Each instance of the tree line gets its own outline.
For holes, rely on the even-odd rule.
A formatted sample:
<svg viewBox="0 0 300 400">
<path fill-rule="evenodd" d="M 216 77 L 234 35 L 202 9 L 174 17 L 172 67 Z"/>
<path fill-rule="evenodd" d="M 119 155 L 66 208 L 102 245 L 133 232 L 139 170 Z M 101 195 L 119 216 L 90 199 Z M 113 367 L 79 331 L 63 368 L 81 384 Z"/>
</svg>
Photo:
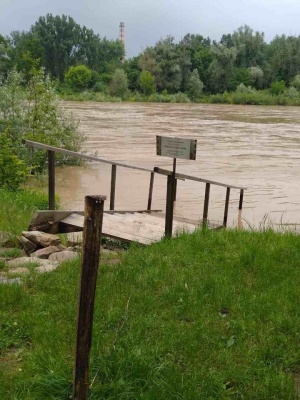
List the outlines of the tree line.
<svg viewBox="0 0 300 400">
<path fill-rule="evenodd" d="M 156 93 L 168 94 L 185 93 L 193 100 L 197 100 L 202 93 L 215 94 L 227 92 L 271 89 L 271 93 L 278 94 L 285 91 L 289 87 L 296 90 L 300 89 L 300 37 L 283 35 L 277 36 L 268 44 L 265 40 L 263 32 L 255 32 L 247 25 L 241 27 L 232 33 L 224 34 L 218 42 L 198 34 L 187 34 L 177 43 L 171 35 L 161 40 L 151 47 L 147 47 L 141 54 L 122 63 L 124 49 L 121 41 L 102 38 L 91 30 L 76 23 L 72 17 L 64 15 L 58 16 L 48 14 L 39 18 L 29 31 L 15 31 L 6 37 L 0 36 L 0 72 L 4 78 L 13 67 L 23 72 L 25 77 L 29 75 L 33 67 L 43 67 L 46 73 L 58 81 L 58 90 L 70 90 L 77 91 L 88 90 L 105 93 L 125 98 L 129 92 L 140 93 L 146 96 Z"/>
</svg>

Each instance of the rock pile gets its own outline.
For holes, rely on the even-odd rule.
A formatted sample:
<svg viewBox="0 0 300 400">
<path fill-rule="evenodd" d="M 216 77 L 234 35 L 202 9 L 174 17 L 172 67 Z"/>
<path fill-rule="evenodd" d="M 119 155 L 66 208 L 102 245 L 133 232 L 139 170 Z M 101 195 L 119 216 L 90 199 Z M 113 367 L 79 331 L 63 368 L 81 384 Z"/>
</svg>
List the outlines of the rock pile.
<svg viewBox="0 0 300 400">
<path fill-rule="evenodd" d="M 23 231 L 21 237 L 18 238 L 20 246 L 24 251 L 24 256 L 10 259 L 6 257 L 2 259 L 8 269 L 7 273 L 0 275 L 0 282 L 6 283 L 8 279 L 6 275 L 16 275 L 20 274 L 25 275 L 30 273 L 30 266 L 35 266 L 34 271 L 42 273 L 52 271 L 58 267 L 61 262 L 72 259 L 78 258 L 78 250 L 82 240 L 82 233 L 68 234 L 67 246 L 62 245 L 59 236 L 38 231 Z M 9 235 L 5 236 L 3 232 L 0 232 L 0 235 L 4 244 L 9 248 L 11 245 Z"/>
</svg>

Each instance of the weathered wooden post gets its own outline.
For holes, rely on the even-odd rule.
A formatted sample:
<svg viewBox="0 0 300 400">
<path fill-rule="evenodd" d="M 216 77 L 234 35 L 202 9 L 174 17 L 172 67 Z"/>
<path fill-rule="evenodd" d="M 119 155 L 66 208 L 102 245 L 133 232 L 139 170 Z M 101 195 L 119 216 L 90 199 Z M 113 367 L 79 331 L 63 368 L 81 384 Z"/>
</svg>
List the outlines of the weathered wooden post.
<svg viewBox="0 0 300 400">
<path fill-rule="evenodd" d="M 243 205 L 244 189 L 241 189 L 240 192 L 239 206 L 239 210 L 242 210 Z"/>
<path fill-rule="evenodd" d="M 226 196 L 224 212 L 223 225 L 225 227 L 227 226 L 228 212 L 229 207 L 230 193 L 230 187 L 227 187 L 226 192 Z"/>
<path fill-rule="evenodd" d="M 114 210 L 115 204 L 115 200 L 116 182 L 116 174 L 117 166 L 114 164 L 112 164 L 111 175 L 111 184 L 110 201 L 110 210 Z"/>
<path fill-rule="evenodd" d="M 55 210 L 55 152 L 50 150 L 48 150 L 48 206 L 49 210 Z"/>
<path fill-rule="evenodd" d="M 88 400 L 89 378 L 89 361 L 91 345 L 94 306 L 99 260 L 102 225 L 105 196 L 85 196 L 85 217 L 83 231 L 83 249 L 81 263 L 81 276 L 77 320 L 76 352 L 74 369 L 73 400 Z"/>
<path fill-rule="evenodd" d="M 209 206 L 210 190 L 210 183 L 206 183 L 205 192 L 204 204 L 203 215 L 202 223 L 203 225 L 207 225 L 208 219 L 208 210 Z"/>
<path fill-rule="evenodd" d="M 153 189 L 154 183 L 154 172 L 151 172 L 150 177 L 149 190 L 148 199 L 147 210 L 150 211 L 152 206 Z"/>
</svg>

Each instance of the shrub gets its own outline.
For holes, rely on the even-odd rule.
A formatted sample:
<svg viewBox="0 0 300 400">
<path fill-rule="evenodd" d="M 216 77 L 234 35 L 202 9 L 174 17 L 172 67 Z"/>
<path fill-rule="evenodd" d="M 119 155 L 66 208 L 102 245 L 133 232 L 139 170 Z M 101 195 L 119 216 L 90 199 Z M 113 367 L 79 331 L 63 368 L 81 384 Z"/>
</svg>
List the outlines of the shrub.
<svg viewBox="0 0 300 400">
<path fill-rule="evenodd" d="M 8 190 L 17 190 L 24 181 L 29 173 L 29 169 L 24 162 L 14 154 L 13 149 L 13 145 L 12 141 L 8 136 L 6 132 L 0 134 L 0 188 Z"/>
<path fill-rule="evenodd" d="M 71 66 L 65 75 L 65 80 L 68 85 L 73 88 L 81 90 L 88 87 L 89 84 L 91 80 L 92 74 L 91 70 L 87 67 L 84 65 L 80 65 L 76 66 Z"/>
<path fill-rule="evenodd" d="M 282 79 L 281 81 L 277 81 L 271 84 L 270 89 L 271 94 L 276 95 L 278 95 L 282 93 L 286 90 L 286 85 L 284 81 Z"/>
</svg>

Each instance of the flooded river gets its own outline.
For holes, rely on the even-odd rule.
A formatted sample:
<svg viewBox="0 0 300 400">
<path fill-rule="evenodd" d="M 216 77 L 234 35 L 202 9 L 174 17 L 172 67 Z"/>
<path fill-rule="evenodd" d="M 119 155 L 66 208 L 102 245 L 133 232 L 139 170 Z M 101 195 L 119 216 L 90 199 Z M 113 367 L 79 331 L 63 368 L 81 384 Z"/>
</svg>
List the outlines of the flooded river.
<svg viewBox="0 0 300 400">
<path fill-rule="evenodd" d="M 80 131 L 86 135 L 85 150 L 102 158 L 152 169 L 155 166 L 172 169 L 172 159 L 156 156 L 156 135 L 174 136 L 197 139 L 197 161 L 177 160 L 177 171 L 202 178 L 248 188 L 245 192 L 242 219 L 245 226 L 258 226 L 263 222 L 277 224 L 300 224 L 300 188 L 299 184 L 300 166 L 299 150 L 300 146 L 300 108 L 292 107 L 271 107 L 183 104 L 158 104 L 66 102 L 61 106 L 73 112 L 80 119 Z M 61 198 L 64 207 L 70 209 L 83 209 L 84 196 L 88 194 L 103 194 L 109 196 L 110 176 L 110 165 L 96 163 L 90 163 L 83 167 L 65 167 L 57 170 L 57 192 Z M 118 168 L 116 190 L 116 209 L 146 209 L 148 196 L 149 173 Z M 176 213 L 184 217 L 198 219 L 202 217 L 205 184 L 197 182 L 181 181 L 178 184 L 178 195 L 176 203 Z M 209 220 L 222 222 L 226 189 L 212 186 L 210 198 Z M 155 175 L 153 209 L 165 209 L 166 177 Z M 228 221 L 229 226 L 237 225 L 239 191 L 232 189 Z M 109 207 L 108 199 L 105 207 Z"/>
</svg>

